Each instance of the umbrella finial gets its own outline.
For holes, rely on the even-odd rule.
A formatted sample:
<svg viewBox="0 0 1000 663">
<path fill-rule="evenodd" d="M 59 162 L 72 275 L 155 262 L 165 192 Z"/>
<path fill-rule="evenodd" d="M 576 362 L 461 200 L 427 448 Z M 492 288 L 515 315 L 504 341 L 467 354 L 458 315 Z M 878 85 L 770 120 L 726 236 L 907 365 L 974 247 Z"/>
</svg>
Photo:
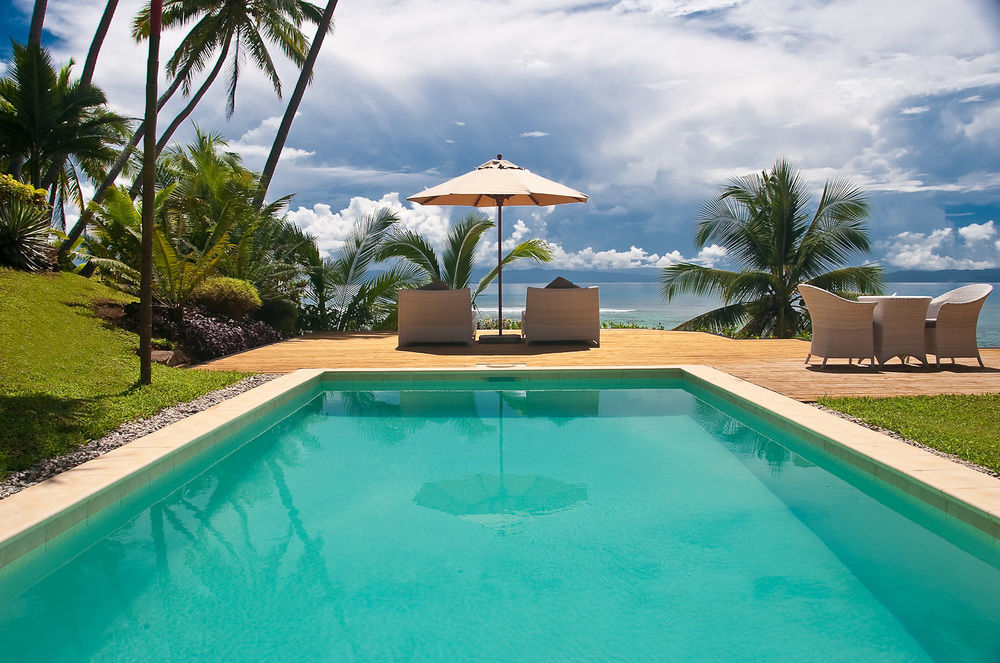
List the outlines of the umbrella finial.
<svg viewBox="0 0 1000 663">
<path fill-rule="evenodd" d="M 497 156 L 497 160 L 502 160 L 502 154 L 498 153 Z"/>
</svg>

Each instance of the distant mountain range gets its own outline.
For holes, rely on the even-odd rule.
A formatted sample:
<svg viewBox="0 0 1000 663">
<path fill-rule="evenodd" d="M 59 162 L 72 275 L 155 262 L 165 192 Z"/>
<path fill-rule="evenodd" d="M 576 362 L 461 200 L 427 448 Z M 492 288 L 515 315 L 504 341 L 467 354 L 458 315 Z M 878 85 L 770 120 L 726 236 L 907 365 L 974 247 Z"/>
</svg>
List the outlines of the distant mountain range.
<svg viewBox="0 0 1000 663">
<path fill-rule="evenodd" d="M 940 270 L 936 271 L 910 270 L 886 273 L 886 280 L 892 282 L 937 282 L 941 283 L 956 282 L 987 282 L 994 283 L 1000 281 L 1000 269 L 982 269 L 978 270 Z"/>
<path fill-rule="evenodd" d="M 514 269 L 507 268 L 502 275 L 506 283 L 547 283 L 558 275 L 577 283 L 646 282 L 657 282 L 663 270 L 656 268 L 640 268 L 613 270 L 565 270 L 540 268 Z M 936 282 L 940 283 L 959 282 L 1000 282 L 1000 269 L 986 269 L 982 270 L 940 270 L 936 271 L 916 270 L 906 270 L 886 273 L 886 281 L 899 283 L 906 282 Z M 477 281 L 487 273 L 483 270 L 474 276 L 473 281 Z"/>
</svg>

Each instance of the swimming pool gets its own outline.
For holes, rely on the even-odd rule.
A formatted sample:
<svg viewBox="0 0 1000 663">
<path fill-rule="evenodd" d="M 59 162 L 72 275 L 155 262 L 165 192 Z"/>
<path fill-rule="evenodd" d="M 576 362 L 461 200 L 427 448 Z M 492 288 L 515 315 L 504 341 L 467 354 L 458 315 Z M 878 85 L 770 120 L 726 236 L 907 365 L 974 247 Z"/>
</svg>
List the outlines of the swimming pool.
<svg viewBox="0 0 1000 663">
<path fill-rule="evenodd" d="M 565 379 L 493 376 L 444 380 L 368 378 L 318 383 L 127 497 L 0 572 L 0 636 L 5 660 L 583 659 L 754 660 L 997 660 L 1000 656 L 1000 549 L 993 538 L 687 380 L 661 378 Z"/>
</svg>

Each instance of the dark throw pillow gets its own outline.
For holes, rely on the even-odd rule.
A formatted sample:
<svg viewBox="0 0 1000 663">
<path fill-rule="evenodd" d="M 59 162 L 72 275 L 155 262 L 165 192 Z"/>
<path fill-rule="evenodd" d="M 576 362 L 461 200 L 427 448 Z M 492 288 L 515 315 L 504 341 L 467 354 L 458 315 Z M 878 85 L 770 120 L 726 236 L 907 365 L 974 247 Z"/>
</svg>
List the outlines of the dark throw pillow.
<svg viewBox="0 0 1000 663">
<path fill-rule="evenodd" d="M 417 288 L 419 290 L 446 290 L 450 289 L 448 285 L 444 282 L 440 280 L 434 280 L 429 283 L 424 285 Z"/>
<path fill-rule="evenodd" d="M 557 289 L 568 289 L 577 288 L 581 287 L 560 276 L 556 278 L 547 285 L 546 288 Z"/>
</svg>

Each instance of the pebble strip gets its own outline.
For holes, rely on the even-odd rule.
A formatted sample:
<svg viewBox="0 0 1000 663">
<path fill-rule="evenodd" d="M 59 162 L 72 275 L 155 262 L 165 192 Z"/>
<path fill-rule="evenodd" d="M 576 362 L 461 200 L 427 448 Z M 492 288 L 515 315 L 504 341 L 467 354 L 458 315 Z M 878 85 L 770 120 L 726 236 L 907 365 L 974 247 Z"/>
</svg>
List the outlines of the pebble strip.
<svg viewBox="0 0 1000 663">
<path fill-rule="evenodd" d="M 907 438 L 897 432 L 874 425 L 839 411 L 831 409 L 817 403 L 810 403 L 816 408 L 852 422 L 866 428 L 883 434 L 892 438 L 922 449 L 938 456 L 946 458 L 952 461 L 996 478 L 1000 478 L 1000 473 L 993 470 L 976 464 L 956 456 L 922 444 Z"/>
<path fill-rule="evenodd" d="M 0 482 L 0 500 L 26 488 L 122 446 L 131 441 L 144 436 L 191 415 L 206 409 L 276 378 L 281 374 L 255 374 L 229 386 L 203 395 L 191 401 L 166 408 L 148 418 L 128 422 L 99 439 L 93 440 L 62 456 L 45 460 L 25 470 L 12 473 Z"/>
</svg>

